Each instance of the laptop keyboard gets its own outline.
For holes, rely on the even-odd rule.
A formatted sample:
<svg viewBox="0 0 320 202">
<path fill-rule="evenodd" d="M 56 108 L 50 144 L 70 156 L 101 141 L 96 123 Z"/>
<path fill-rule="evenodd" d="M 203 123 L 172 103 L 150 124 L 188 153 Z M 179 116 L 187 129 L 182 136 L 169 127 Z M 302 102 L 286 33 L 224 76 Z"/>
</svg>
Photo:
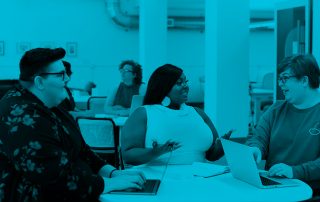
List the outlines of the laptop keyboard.
<svg viewBox="0 0 320 202">
<path fill-rule="evenodd" d="M 262 176 L 260 176 L 261 181 L 264 186 L 277 185 L 279 185 L 282 184 L 277 182 Z"/>
<path fill-rule="evenodd" d="M 146 183 L 145 183 L 143 188 L 141 189 L 142 190 L 133 188 L 127 189 L 124 191 L 131 192 L 136 192 L 151 193 L 153 192 L 154 187 L 158 180 L 146 180 Z"/>
<path fill-rule="evenodd" d="M 143 189 L 140 191 L 147 192 L 148 192 L 148 193 L 153 191 L 155 184 L 156 183 L 155 180 L 147 180 L 145 184 L 144 185 Z"/>
</svg>

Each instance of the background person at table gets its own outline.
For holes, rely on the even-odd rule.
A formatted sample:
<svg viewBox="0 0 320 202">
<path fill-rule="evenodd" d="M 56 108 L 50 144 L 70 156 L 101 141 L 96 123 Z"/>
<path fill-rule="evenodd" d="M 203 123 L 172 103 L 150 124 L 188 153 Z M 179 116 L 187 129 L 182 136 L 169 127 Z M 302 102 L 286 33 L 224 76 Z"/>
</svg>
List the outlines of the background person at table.
<svg viewBox="0 0 320 202">
<path fill-rule="evenodd" d="M 123 158 L 126 163 L 137 165 L 146 163 L 155 164 L 165 164 L 170 155 L 169 152 L 173 149 L 173 153 L 170 159 L 170 164 L 191 164 L 196 161 L 205 161 L 205 159 L 212 161 L 220 158 L 223 154 L 221 143 L 218 139 L 218 134 L 213 124 L 207 115 L 200 109 L 189 106 L 185 104 L 188 98 L 188 94 L 189 90 L 188 81 L 182 69 L 170 64 L 166 64 L 154 71 L 149 80 L 143 106 L 137 109 L 128 119 L 122 130 L 122 144 Z M 227 139 L 231 136 L 229 134 L 224 137 Z"/>
<path fill-rule="evenodd" d="M 311 55 L 301 55 L 285 58 L 279 65 L 279 74 L 278 83 L 285 97 L 285 101 L 278 101 L 263 115 L 254 131 L 253 135 L 246 143 L 253 148 L 255 157 L 258 163 L 262 158 L 266 160 L 266 168 L 271 176 L 281 176 L 289 178 L 296 178 L 308 182 L 315 180 L 320 180 L 320 95 L 318 90 L 319 86 L 319 68 L 315 58 Z"/>
<path fill-rule="evenodd" d="M 142 80 L 142 72 L 141 65 L 131 60 L 127 60 L 120 63 L 119 69 L 121 76 L 122 80 L 118 87 L 114 89 L 112 93 L 107 98 L 105 105 L 105 112 L 109 114 L 114 114 L 124 116 L 128 116 L 130 110 L 132 98 L 135 95 L 144 95 L 145 89 Z"/>
<path fill-rule="evenodd" d="M 67 93 L 67 96 L 59 105 L 60 108 L 65 110 L 68 111 L 75 111 L 75 102 L 71 91 L 67 85 L 66 84 L 65 89 Z M 62 61 L 65 68 L 65 71 L 70 81 L 72 73 L 71 69 L 71 65 L 70 63 L 66 61 Z M 69 82 L 68 80 L 67 84 Z"/>
<path fill-rule="evenodd" d="M 101 193 L 106 193 L 112 190 L 141 187 L 145 180 L 142 173 L 118 171 L 97 156 L 85 143 L 75 122 L 69 114 L 63 110 L 56 108 L 66 96 L 65 85 L 69 79 L 61 60 L 65 55 L 65 50 L 61 48 L 56 49 L 38 48 L 26 52 L 20 62 L 20 85 L 11 90 L 0 100 L 0 115 L 1 119 L 0 126 L 0 197 L 0 201 L 96 201 Z"/>
</svg>

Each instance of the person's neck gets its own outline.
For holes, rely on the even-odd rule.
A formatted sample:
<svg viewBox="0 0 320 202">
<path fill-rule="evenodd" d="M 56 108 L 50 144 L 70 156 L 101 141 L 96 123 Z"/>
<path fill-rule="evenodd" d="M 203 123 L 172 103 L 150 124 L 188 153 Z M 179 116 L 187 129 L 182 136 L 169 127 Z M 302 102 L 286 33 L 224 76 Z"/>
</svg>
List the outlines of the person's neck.
<svg viewBox="0 0 320 202">
<path fill-rule="evenodd" d="M 40 100 L 43 102 L 46 107 L 50 108 L 55 107 L 45 95 L 39 91 L 31 87 L 32 88 L 28 88 L 28 90 Z"/>
<path fill-rule="evenodd" d="M 297 104 L 293 104 L 293 106 L 299 109 L 306 109 L 314 106 L 319 103 L 320 103 L 320 91 L 319 93 L 318 89 L 311 89 L 310 91 L 306 93 L 306 95 L 301 103 Z"/>
<path fill-rule="evenodd" d="M 179 110 L 181 108 L 181 104 L 173 103 L 169 103 L 171 104 L 167 107 L 174 110 Z"/>
<path fill-rule="evenodd" d="M 132 86 L 133 84 L 133 82 L 131 81 L 123 81 L 123 83 L 127 86 Z"/>
</svg>

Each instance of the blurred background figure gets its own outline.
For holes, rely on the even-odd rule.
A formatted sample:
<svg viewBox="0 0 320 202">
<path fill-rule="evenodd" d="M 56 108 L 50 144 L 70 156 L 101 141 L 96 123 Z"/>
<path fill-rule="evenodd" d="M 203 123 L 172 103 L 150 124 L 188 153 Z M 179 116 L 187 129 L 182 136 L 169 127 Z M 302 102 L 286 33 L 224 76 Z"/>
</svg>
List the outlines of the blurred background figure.
<svg viewBox="0 0 320 202">
<path fill-rule="evenodd" d="M 75 111 L 75 102 L 71 91 L 67 85 L 66 84 L 65 89 L 67 93 L 67 96 L 62 102 L 59 106 L 61 108 L 67 111 Z M 72 73 L 71 69 L 71 65 L 70 63 L 66 61 L 62 61 L 65 68 L 65 71 L 69 78 L 70 81 Z"/>
<path fill-rule="evenodd" d="M 108 96 L 105 105 L 105 113 L 109 114 L 113 114 L 123 116 L 128 116 L 130 111 L 131 103 L 133 95 L 143 95 L 145 91 L 145 88 L 142 81 L 142 70 L 141 65 L 132 60 L 127 60 L 120 63 L 119 69 L 121 76 L 121 81 L 118 87 L 114 89 L 110 96 Z"/>
</svg>

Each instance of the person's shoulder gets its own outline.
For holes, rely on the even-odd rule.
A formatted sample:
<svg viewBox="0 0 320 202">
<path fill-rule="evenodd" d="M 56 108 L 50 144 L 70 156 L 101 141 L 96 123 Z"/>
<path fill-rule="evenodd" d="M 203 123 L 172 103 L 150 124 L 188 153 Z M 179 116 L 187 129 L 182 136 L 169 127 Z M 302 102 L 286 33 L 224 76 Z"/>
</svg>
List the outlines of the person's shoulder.
<svg viewBox="0 0 320 202">
<path fill-rule="evenodd" d="M 272 111 L 276 111 L 282 108 L 287 105 L 288 105 L 288 102 L 285 100 L 278 100 L 270 106 L 269 110 Z"/>
<path fill-rule="evenodd" d="M 266 119 L 275 119 L 275 117 L 279 116 L 283 116 L 283 113 L 282 113 L 284 109 L 288 107 L 289 103 L 285 100 L 278 100 L 270 106 L 266 111 L 266 112 L 263 113 L 262 117 L 264 117 Z"/>
<path fill-rule="evenodd" d="M 136 121 L 141 120 L 146 120 L 147 115 L 146 106 L 141 106 L 137 108 L 129 117 L 129 119 L 136 120 Z"/>
<path fill-rule="evenodd" d="M 206 113 L 205 114 L 204 110 L 198 107 L 194 107 L 186 105 L 186 107 L 190 108 L 188 109 L 193 109 L 194 110 L 201 116 L 203 120 L 207 122 L 207 121 L 211 120 L 210 119 Z"/>
<path fill-rule="evenodd" d="M 23 92 L 16 88 L 11 88 L 13 89 L 8 90 L 3 96 L 0 101 L 0 105 L 1 111 L 5 111 L 5 109 L 10 109 L 14 107 L 14 106 L 21 105 L 21 104 L 26 102 L 25 98 L 24 100 Z"/>
</svg>

